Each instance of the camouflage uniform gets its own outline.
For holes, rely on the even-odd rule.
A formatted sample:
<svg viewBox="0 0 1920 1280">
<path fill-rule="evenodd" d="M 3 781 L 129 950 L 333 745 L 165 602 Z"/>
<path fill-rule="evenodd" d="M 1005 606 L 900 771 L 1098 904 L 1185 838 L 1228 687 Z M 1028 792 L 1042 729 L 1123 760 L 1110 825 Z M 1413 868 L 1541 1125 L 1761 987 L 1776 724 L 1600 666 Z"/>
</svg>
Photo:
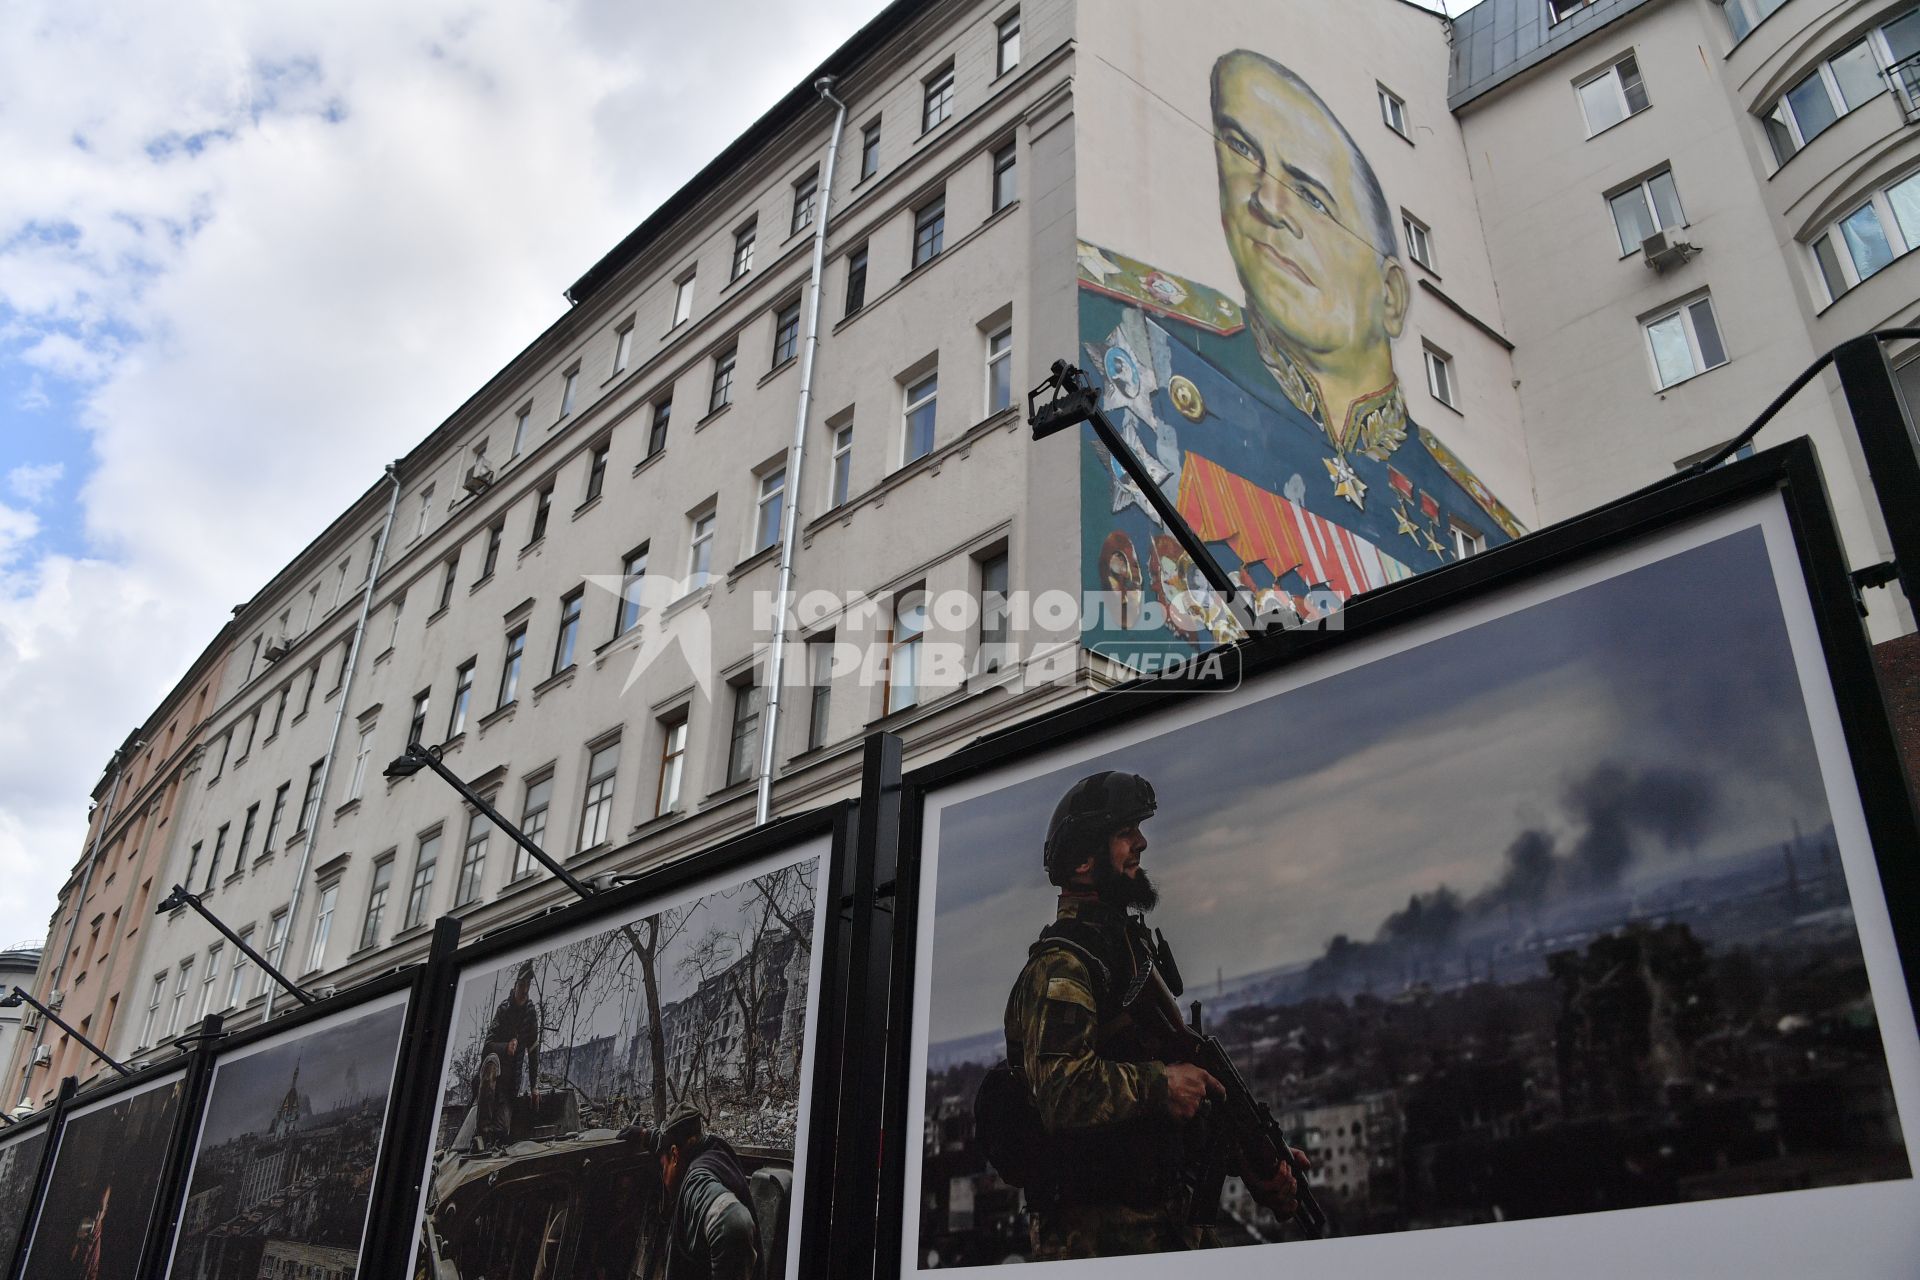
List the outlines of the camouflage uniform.
<svg viewBox="0 0 1920 1280">
<path fill-rule="evenodd" d="M 1081 1147 L 1075 1159 L 1088 1163 L 1150 1164 L 1171 1173 L 1190 1144 L 1190 1127 L 1173 1120 L 1167 1111 L 1167 1065 L 1153 1059 L 1124 1029 L 1114 1030 L 1123 988 L 1134 973 L 1134 958 L 1143 940 L 1132 938 L 1126 914 L 1089 897 L 1063 893 L 1054 929 L 1092 944 L 1083 949 L 1041 937 L 1010 993 L 1005 1019 L 1009 1061 L 1023 1072 L 1047 1133 L 1106 1145 Z M 1084 1258 L 1212 1247 L 1212 1231 L 1190 1224 L 1191 1187 L 1172 1187 L 1122 1199 L 1120 1193 L 1053 1196 L 1029 1188 L 1033 1260 Z M 1097 977 L 1084 952 L 1102 962 L 1110 973 Z"/>
</svg>

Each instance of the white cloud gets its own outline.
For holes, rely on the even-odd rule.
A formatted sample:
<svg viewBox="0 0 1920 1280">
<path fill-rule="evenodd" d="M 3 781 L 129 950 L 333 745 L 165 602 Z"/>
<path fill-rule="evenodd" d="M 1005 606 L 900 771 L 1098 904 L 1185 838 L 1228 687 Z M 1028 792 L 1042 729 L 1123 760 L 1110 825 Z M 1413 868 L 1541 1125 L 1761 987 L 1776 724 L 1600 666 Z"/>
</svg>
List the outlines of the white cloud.
<svg viewBox="0 0 1920 1280">
<path fill-rule="evenodd" d="M 33 182 L 0 183 L 0 336 L 29 371 L 80 385 L 91 460 L 77 498 L 87 554 L 21 561 L 38 524 L 31 514 L 0 507 L 0 936 L 39 932 L 84 834 L 87 795 L 112 749 L 147 715 L 226 618 L 318 530 L 564 310 L 561 291 L 879 8 L 879 0 L 824 0 L 776 8 L 738 0 L 695 6 L 631 6 L 588 0 L 557 6 L 471 6 L 451 0 L 265 6 L 233 0 L 79 6 L 39 0 L 12 11 L 0 53 L 0 155 Z"/>
<path fill-rule="evenodd" d="M 30 504 L 37 504 L 45 500 L 52 488 L 64 476 L 65 466 L 61 463 L 25 464 L 16 467 L 7 473 L 5 480 L 8 490 L 22 500 Z"/>
</svg>

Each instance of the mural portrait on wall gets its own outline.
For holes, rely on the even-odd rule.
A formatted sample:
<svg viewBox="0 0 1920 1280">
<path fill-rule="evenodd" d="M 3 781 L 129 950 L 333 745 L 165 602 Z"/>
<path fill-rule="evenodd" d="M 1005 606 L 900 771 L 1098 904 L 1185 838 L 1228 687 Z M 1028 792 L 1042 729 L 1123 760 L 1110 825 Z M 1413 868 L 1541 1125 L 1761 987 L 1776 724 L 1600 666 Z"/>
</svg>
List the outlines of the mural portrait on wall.
<svg viewBox="0 0 1920 1280">
<path fill-rule="evenodd" d="M 1392 341 L 1404 332 L 1411 294 L 1389 203 L 1367 157 L 1329 106 L 1297 72 L 1264 54 L 1238 48 L 1214 62 L 1209 91 L 1221 230 L 1239 281 L 1231 291 L 1169 273 L 1120 251 L 1083 242 L 1079 249 L 1081 339 L 1106 411 L 1190 524 L 1262 607 L 1312 617 L 1329 591 L 1342 599 L 1454 560 L 1467 548 L 1500 543 L 1523 532 L 1516 518 L 1437 435 L 1412 419 L 1393 364 Z M 1165 634 L 1206 640 L 1186 604 L 1199 579 L 1183 555 L 1162 558 L 1149 550 L 1162 531 L 1147 502 L 1088 432 L 1083 468 L 1085 581 L 1089 591 L 1107 590 L 1116 534 L 1134 546 L 1166 611 Z M 1114 617 L 1089 642 L 1118 638 Z"/>
</svg>

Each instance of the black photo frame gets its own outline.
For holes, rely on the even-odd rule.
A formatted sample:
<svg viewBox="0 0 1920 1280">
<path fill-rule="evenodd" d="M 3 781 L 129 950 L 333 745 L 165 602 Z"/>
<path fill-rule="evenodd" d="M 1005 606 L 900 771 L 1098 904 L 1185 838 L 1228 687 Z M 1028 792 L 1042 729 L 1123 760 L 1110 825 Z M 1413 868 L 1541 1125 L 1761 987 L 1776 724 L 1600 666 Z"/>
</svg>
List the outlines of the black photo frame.
<svg viewBox="0 0 1920 1280">
<path fill-rule="evenodd" d="M 57 1125 L 59 1115 L 77 1090 L 77 1081 L 70 1077 L 64 1080 L 53 1106 L 0 1130 L 0 1205 L 6 1205 L 5 1217 L 0 1220 L 0 1275 L 11 1279 L 35 1213 L 53 1151 L 49 1140 Z"/>
<path fill-rule="evenodd" d="M 1920 1061 L 1913 1025 L 1920 987 L 1920 831 L 1876 679 L 1856 597 L 1812 446 L 1801 439 L 1734 464 L 1646 491 L 1458 563 L 1358 597 L 1347 606 L 1341 630 L 1299 630 L 1252 638 L 1233 649 L 1249 703 L 1349 659 L 1358 664 L 1421 643 L 1421 627 L 1468 629 L 1473 609 L 1547 598 L 1556 583 L 1718 529 L 1759 526 L 1775 578 L 1790 625 L 1797 678 L 1811 689 L 1806 710 L 1820 745 L 1818 777 L 1833 813 L 1835 854 L 1859 933 L 1886 1062 L 1892 1134 L 1900 1136 L 1898 1096 L 1920 1115 Z M 1311 1240 L 1288 1234 L 1291 1249 L 1231 1249 L 1179 1257 L 1186 1275 L 1268 1275 L 1273 1265 L 1330 1265 L 1366 1275 L 1416 1267 L 1424 1274 L 1479 1276 L 1489 1269 L 1561 1274 L 1616 1273 L 1623 1266 L 1661 1274 L 1784 1271 L 1845 1255 L 1856 1274 L 1911 1274 L 1911 1223 L 1920 1203 L 1906 1145 L 1899 1171 L 1789 1199 L 1722 1190 L 1695 1203 L 1660 1203 L 1623 1222 L 1616 1213 L 1566 1212 L 1494 1225 L 1419 1224 L 1389 1233 Z M 889 1049 L 883 1103 L 876 1276 L 897 1278 L 926 1268 L 919 1241 L 926 1116 L 919 1106 L 927 1058 L 926 1001 L 936 967 L 929 962 L 938 881 L 925 879 L 936 851 L 925 846 L 930 814 L 959 787 L 986 790 L 1088 763 L 1107 744 L 1134 743 L 1204 719 L 1204 688 L 1141 680 L 1004 732 L 905 776 L 893 932 Z M 1061 1271 L 1076 1276 L 1153 1276 L 1174 1262 L 1158 1252 L 1139 1252 Z M 999 1275 L 998 1265 L 982 1261 L 966 1269 Z M 1034 832 L 1030 857 L 1038 864 L 1040 835 Z"/>
</svg>

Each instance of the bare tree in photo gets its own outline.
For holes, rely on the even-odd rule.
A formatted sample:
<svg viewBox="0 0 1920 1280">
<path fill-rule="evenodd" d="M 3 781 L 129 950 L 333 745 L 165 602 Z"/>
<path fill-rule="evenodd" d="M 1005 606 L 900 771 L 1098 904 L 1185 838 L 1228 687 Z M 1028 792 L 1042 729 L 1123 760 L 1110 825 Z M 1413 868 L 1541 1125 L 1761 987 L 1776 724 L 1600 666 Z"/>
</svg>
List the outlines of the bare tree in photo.
<svg viewBox="0 0 1920 1280">
<path fill-rule="evenodd" d="M 652 1073 L 651 1106 L 656 1125 L 664 1125 L 669 1105 L 670 1081 L 661 1010 L 659 979 L 659 960 L 664 948 L 670 945 L 685 928 L 700 904 L 696 903 L 686 907 L 670 909 L 646 918 L 636 926 L 622 926 L 620 932 L 625 936 L 638 960 L 644 989 L 650 1058 Z"/>
</svg>

